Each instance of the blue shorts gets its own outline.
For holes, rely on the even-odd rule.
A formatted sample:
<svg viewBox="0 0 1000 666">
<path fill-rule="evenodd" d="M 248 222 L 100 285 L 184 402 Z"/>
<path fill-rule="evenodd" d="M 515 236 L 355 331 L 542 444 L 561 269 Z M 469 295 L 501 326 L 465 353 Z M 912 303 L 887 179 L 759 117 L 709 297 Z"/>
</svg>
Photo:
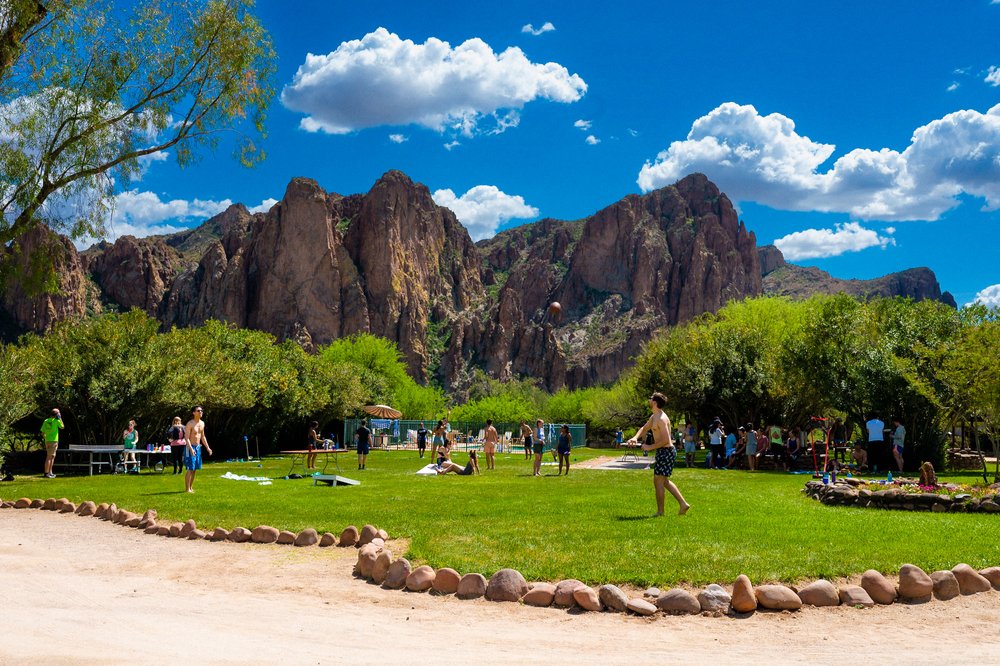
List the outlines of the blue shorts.
<svg viewBox="0 0 1000 666">
<path fill-rule="evenodd" d="M 684 444 L 684 450 L 686 454 L 692 454 L 696 452 L 696 443 L 692 441 L 685 441 Z"/>
<path fill-rule="evenodd" d="M 187 447 L 185 447 L 183 461 L 184 467 L 189 471 L 196 471 L 202 469 L 202 449 L 201 445 L 193 446 L 194 452 L 193 457 L 190 453 Z"/>
<path fill-rule="evenodd" d="M 557 448 L 557 453 L 560 455 L 568 455 L 570 452 L 570 448 L 565 448 L 559 447 L 561 448 Z"/>
<path fill-rule="evenodd" d="M 358 455 L 367 455 L 370 450 L 370 444 L 367 442 L 359 442 L 357 447 L 357 451 Z"/>
</svg>

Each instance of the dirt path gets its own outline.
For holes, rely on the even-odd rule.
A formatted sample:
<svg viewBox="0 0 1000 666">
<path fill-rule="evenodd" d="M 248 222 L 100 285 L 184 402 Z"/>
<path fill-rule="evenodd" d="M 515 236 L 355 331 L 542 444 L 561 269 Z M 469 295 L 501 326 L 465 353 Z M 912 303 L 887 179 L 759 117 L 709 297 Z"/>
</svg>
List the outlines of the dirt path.
<svg viewBox="0 0 1000 666">
<path fill-rule="evenodd" d="M 1000 592 L 917 606 L 897 605 L 863 611 L 845 608 L 758 615 L 744 619 L 691 617 L 642 619 L 609 613 L 574 615 L 567 611 L 385 591 L 350 577 L 355 550 L 195 542 L 149 536 L 98 520 L 31 510 L 3 510 L 0 519 L 0 664 L 237 663 L 241 664 L 372 663 L 390 664 L 581 663 L 815 663 L 817 659 L 869 663 L 891 660 L 916 664 L 979 664 L 1000 662 L 1000 645 L 995 638 Z"/>
</svg>

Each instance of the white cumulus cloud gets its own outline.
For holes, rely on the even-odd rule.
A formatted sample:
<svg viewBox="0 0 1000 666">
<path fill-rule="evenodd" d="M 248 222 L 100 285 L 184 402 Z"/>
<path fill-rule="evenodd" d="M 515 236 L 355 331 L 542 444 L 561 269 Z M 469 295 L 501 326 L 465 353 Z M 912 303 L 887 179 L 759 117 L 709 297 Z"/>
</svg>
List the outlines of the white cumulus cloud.
<svg viewBox="0 0 1000 666">
<path fill-rule="evenodd" d="M 1000 67 L 995 66 L 991 66 L 985 78 L 985 81 L 995 87 L 1000 85 Z"/>
<path fill-rule="evenodd" d="M 550 22 L 545 22 L 542 26 L 536 29 L 530 23 L 523 26 L 520 32 L 538 36 L 539 36 L 547 32 L 553 31 L 557 28 Z"/>
<path fill-rule="evenodd" d="M 478 185 L 468 190 L 465 194 L 458 196 L 450 189 L 441 189 L 434 192 L 432 198 L 438 205 L 451 209 L 459 220 L 468 230 L 473 240 L 477 241 L 493 236 L 501 224 L 511 219 L 534 218 L 540 214 L 538 209 L 525 203 L 523 197 L 516 195 L 508 195 L 492 185 Z"/>
<path fill-rule="evenodd" d="M 278 200 L 271 198 L 266 198 L 258 205 L 247 209 L 252 213 L 265 213 L 269 211 L 274 205 L 278 203 Z"/>
<path fill-rule="evenodd" d="M 140 227 L 146 227 L 159 224 L 167 220 L 184 220 L 200 218 L 209 218 L 223 211 L 233 204 L 229 198 L 220 201 L 197 199 L 190 200 L 178 199 L 162 201 L 156 193 L 146 191 L 130 190 L 116 195 L 112 222 L 116 224 L 120 221 Z"/>
<path fill-rule="evenodd" d="M 583 79 L 556 62 L 534 63 L 516 46 L 497 53 L 481 39 L 473 38 L 455 46 L 433 37 L 420 44 L 405 40 L 381 27 L 357 40 L 344 42 L 334 51 L 324 55 L 308 54 L 292 80 L 283 90 L 280 97 L 286 108 L 306 114 L 299 124 L 305 131 L 341 134 L 376 126 L 399 126 L 417 124 L 440 132 L 451 130 L 469 137 L 484 130 L 479 128 L 491 118 L 493 131 L 517 124 L 507 111 L 516 111 L 529 102 L 541 99 L 565 103 L 578 101 L 588 88 Z"/>
<path fill-rule="evenodd" d="M 885 229 L 886 235 L 880 235 L 874 230 L 865 228 L 855 221 L 837 225 L 834 229 L 808 229 L 792 233 L 774 241 L 774 245 L 780 249 L 785 258 L 791 261 L 838 256 L 847 252 L 855 252 L 872 247 L 879 247 L 883 249 L 890 245 L 895 245 L 895 240 L 890 236 L 894 231 L 892 227 Z"/>
<path fill-rule="evenodd" d="M 961 86 L 958 82 L 953 82 L 947 87 L 947 91 L 952 92 L 956 90 Z"/>
<path fill-rule="evenodd" d="M 1000 284 L 996 284 L 987 287 L 976 294 L 972 302 L 968 303 L 968 305 L 978 302 L 990 307 L 1000 307 Z"/>
<path fill-rule="evenodd" d="M 588 120 L 580 119 L 574 122 L 574 127 L 579 129 L 583 131 L 586 131 L 590 129 L 592 125 L 592 121 Z"/>
<path fill-rule="evenodd" d="M 584 141 L 589 145 L 596 145 L 602 141 L 593 135 L 588 135 Z"/>
<path fill-rule="evenodd" d="M 831 158 L 836 147 L 799 134 L 793 120 L 776 112 L 762 117 L 753 106 L 726 102 L 694 122 L 686 139 L 674 142 L 641 168 L 637 181 L 644 191 L 667 185 L 692 172 L 703 172 L 735 201 L 754 201 L 779 209 L 850 213 L 853 218 L 888 220 L 933 220 L 959 204 L 958 195 L 963 193 L 985 199 L 987 209 L 1000 208 L 1000 103 L 984 113 L 973 110 L 956 111 L 916 129 L 906 150 L 856 148 L 837 159 L 825 172 L 819 168 Z"/>
<path fill-rule="evenodd" d="M 408 137 L 402 134 L 395 133 L 389 135 L 389 139 L 392 143 L 399 144 L 406 142 L 408 139 Z"/>
</svg>

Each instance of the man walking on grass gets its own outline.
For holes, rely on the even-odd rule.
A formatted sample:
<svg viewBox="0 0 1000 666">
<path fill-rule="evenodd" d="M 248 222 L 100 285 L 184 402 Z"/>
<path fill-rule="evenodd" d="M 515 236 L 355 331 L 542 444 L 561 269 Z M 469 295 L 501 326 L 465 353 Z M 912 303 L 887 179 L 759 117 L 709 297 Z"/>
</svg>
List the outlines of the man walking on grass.
<svg viewBox="0 0 1000 666">
<path fill-rule="evenodd" d="M 643 451 L 656 451 L 653 466 L 654 475 L 653 479 L 657 505 L 657 512 L 654 517 L 664 516 L 665 490 L 669 490 L 680 506 L 678 515 L 684 515 L 690 508 L 677 487 L 670 479 L 676 457 L 676 450 L 672 440 L 670 420 L 662 410 L 666 403 L 666 396 L 656 391 L 648 401 L 653 413 L 649 419 L 628 442 L 632 445 L 647 432 L 653 432 L 653 444 L 642 444 Z"/>
<path fill-rule="evenodd" d="M 46 457 L 44 465 L 44 475 L 47 479 L 56 477 L 52 471 L 58 447 L 59 430 L 64 428 L 59 408 L 53 408 L 51 416 L 43 421 L 40 430 L 43 436 L 46 452 Z"/>
<path fill-rule="evenodd" d="M 356 432 L 357 440 L 358 470 L 362 470 L 366 469 L 366 460 L 370 450 L 371 440 L 371 432 L 367 426 L 367 421 L 362 419 Z"/>
</svg>

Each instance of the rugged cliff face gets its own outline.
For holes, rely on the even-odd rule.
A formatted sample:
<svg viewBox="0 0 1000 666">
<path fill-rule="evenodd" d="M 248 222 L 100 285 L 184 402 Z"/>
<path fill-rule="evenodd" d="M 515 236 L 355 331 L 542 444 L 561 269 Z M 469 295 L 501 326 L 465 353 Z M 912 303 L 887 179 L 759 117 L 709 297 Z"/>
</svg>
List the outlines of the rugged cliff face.
<svg viewBox="0 0 1000 666">
<path fill-rule="evenodd" d="M 96 290 L 89 281 L 80 255 L 70 241 L 42 226 L 37 226 L 6 248 L 0 248 L 0 262 L 6 276 L 0 300 L 5 311 L 3 319 L 6 335 L 11 338 L 24 331 L 43 332 L 59 321 L 80 318 L 91 312 L 100 312 Z M 51 261 L 54 268 L 55 288 L 49 293 L 35 289 L 26 289 L 22 277 L 36 274 L 39 263 L 47 259 Z"/>
<path fill-rule="evenodd" d="M 46 330 L 53 322 L 101 310 L 137 307 L 159 318 L 164 326 L 195 326 L 213 318 L 298 341 L 309 350 L 351 333 L 368 332 L 394 340 L 404 354 L 411 374 L 421 380 L 434 379 L 459 392 L 469 379 L 469 368 L 480 367 L 498 377 L 524 375 L 539 378 L 552 390 L 614 381 L 658 328 L 680 323 L 732 300 L 767 292 L 803 296 L 817 292 L 846 291 L 857 296 L 890 295 L 946 299 L 929 269 L 914 269 L 871 281 L 836 280 L 820 270 L 787 264 L 776 247 L 759 248 L 725 196 L 700 173 L 643 196 L 631 195 L 586 218 L 569 222 L 548 219 L 508 230 L 476 246 L 450 210 L 436 206 L 426 187 L 390 170 L 367 193 L 347 196 L 326 192 L 312 179 L 291 180 L 281 201 L 268 212 L 252 214 L 239 203 L 195 229 L 159 238 L 122 238 L 78 254 L 69 241 L 39 228 L 5 251 L 7 263 L 23 273 L 35 252 L 47 248 L 55 254 L 61 293 L 29 297 L 15 280 L 0 297 L 0 334 L 10 338 L 13 329 Z M 547 313 L 552 300 L 563 304 L 558 317 Z"/>
<path fill-rule="evenodd" d="M 546 378 L 550 388 L 573 387 L 613 381 L 656 328 L 686 321 L 703 312 L 716 310 L 728 300 L 758 294 L 761 288 L 755 238 L 739 221 L 729 199 L 702 175 L 695 173 L 670 186 L 642 196 L 631 195 L 586 219 L 569 223 L 546 220 L 524 228 L 510 230 L 480 244 L 493 283 L 500 284 L 496 312 L 487 323 L 479 353 L 488 370 L 500 376 L 522 374 Z M 563 305 L 561 317 L 554 319 L 545 312 L 551 300 Z"/>
<path fill-rule="evenodd" d="M 781 295 L 799 299 L 819 293 L 825 294 L 844 293 L 860 298 L 887 297 L 906 297 L 918 301 L 926 299 L 936 300 L 954 307 L 958 305 L 948 291 L 942 292 L 934 272 L 925 267 L 913 268 L 869 280 L 840 279 L 832 277 L 829 273 L 815 267 L 806 267 L 787 263 L 779 249 L 771 245 L 758 248 L 761 266 L 763 290 L 765 294 Z"/>
</svg>

